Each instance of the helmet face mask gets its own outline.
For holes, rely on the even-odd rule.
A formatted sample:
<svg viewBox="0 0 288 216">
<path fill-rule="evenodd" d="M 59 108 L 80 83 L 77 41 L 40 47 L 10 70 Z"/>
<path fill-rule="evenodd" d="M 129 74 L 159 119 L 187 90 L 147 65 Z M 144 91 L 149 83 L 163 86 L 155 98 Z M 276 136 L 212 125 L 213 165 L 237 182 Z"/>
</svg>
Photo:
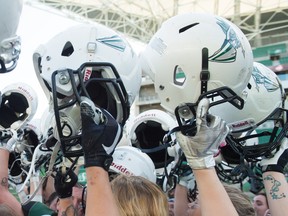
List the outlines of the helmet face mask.
<svg viewBox="0 0 288 216">
<path fill-rule="evenodd" d="M 17 65 L 17 64 L 21 50 L 21 41 L 20 37 L 16 35 L 20 17 L 22 11 L 23 1 L 21 0 L 8 1 L 4 0 L 0 0 L 0 6 L 1 4 L 0 12 L 1 16 L 0 25 L 0 73 L 6 73 L 12 71 Z"/>
<path fill-rule="evenodd" d="M 210 108 L 209 111 L 211 113 L 219 116 L 226 121 L 226 122 L 231 129 L 231 133 L 238 134 L 252 129 L 258 125 L 256 124 L 262 124 L 262 121 L 266 119 L 275 109 L 280 107 L 284 107 L 285 92 L 282 87 L 281 82 L 275 73 L 265 66 L 259 63 L 255 62 L 253 63 L 253 71 L 248 84 L 244 92 L 246 92 L 246 95 L 244 107 L 240 110 L 234 107 L 227 103 L 218 105 Z"/>
<path fill-rule="evenodd" d="M 80 116 L 80 112 L 78 104 L 81 102 L 80 96 L 84 96 L 89 97 L 96 105 L 107 110 L 119 123 L 124 124 L 129 116 L 129 110 L 130 108 L 128 100 L 128 96 L 124 87 L 123 83 L 113 65 L 108 64 L 88 63 L 82 65 L 77 71 L 65 70 L 68 79 L 71 80 L 71 86 L 73 91 L 71 95 L 66 97 L 58 93 L 57 89 L 62 86 L 59 84 L 59 80 L 57 80 L 59 73 L 63 73 L 63 71 L 55 71 L 52 75 L 52 95 L 54 107 L 56 126 L 64 155 L 69 156 L 80 156 L 83 154 L 81 150 L 77 151 L 73 150 L 71 152 L 71 147 L 74 146 L 79 145 L 80 139 L 80 120 L 75 121 L 76 116 Z M 62 118 L 70 107 L 74 107 L 74 114 L 73 112 L 75 127 L 69 128 L 70 124 L 65 124 Z M 113 72 L 114 69 L 114 77 L 110 78 L 106 78 L 101 75 L 102 71 L 96 68 L 102 68 L 105 67 L 110 67 Z M 89 67 L 90 77 L 87 79 L 85 72 Z M 84 77 L 88 80 L 84 82 Z M 72 130 L 76 128 L 79 130 Z M 78 79 L 78 85 L 76 84 Z"/>
<path fill-rule="evenodd" d="M 239 110 L 227 103 L 218 105 L 210 108 L 209 112 L 220 117 L 225 120 L 231 131 L 227 138 L 228 143 L 238 154 L 243 156 L 247 160 L 257 160 L 259 157 L 271 155 L 273 151 L 279 144 L 285 135 L 285 131 L 287 127 L 286 118 L 287 120 L 287 112 L 284 108 L 285 93 L 282 87 L 281 82 L 275 73 L 265 66 L 259 63 L 255 62 L 253 64 L 253 71 L 249 82 L 245 90 L 247 95 L 243 109 Z M 257 137 L 258 141 L 252 145 L 246 145 L 250 142 Z M 255 131 L 258 133 L 251 133 Z"/>
<path fill-rule="evenodd" d="M 288 124 L 285 120 L 288 116 L 288 110 L 281 108 L 276 108 L 267 118 L 253 127 L 253 130 L 248 130 L 244 136 L 240 136 L 238 137 L 232 134 L 228 134 L 226 138 L 227 143 L 231 146 L 233 150 L 248 161 L 254 161 L 260 160 L 260 157 L 271 157 L 273 154 L 275 149 L 281 145 L 281 141 L 286 137 L 286 132 L 288 129 Z M 250 145 L 245 144 L 250 142 L 249 141 L 256 138 L 258 138 L 258 142 Z M 258 133 L 251 133 L 255 131 Z"/>
<path fill-rule="evenodd" d="M 20 53 L 21 53 L 21 40 L 19 36 L 13 38 L 7 39 L 1 42 L 0 47 L 0 73 L 4 73 L 9 72 L 16 68 Z"/>
<path fill-rule="evenodd" d="M 97 107 L 106 109 L 117 121 L 120 125 L 124 125 L 129 116 L 130 107 L 139 91 L 141 82 L 141 72 L 137 56 L 127 41 L 115 31 L 99 24 L 80 24 L 67 29 L 52 38 L 44 45 L 40 45 L 34 53 L 33 58 L 34 66 L 37 77 L 47 98 L 50 102 L 50 110 L 54 110 L 55 116 L 54 127 L 54 135 L 60 141 L 64 155 L 74 157 L 83 155 L 80 144 L 81 130 L 81 124 L 79 104 L 81 101 L 81 96 L 85 96 L 91 99 Z"/>
<path fill-rule="evenodd" d="M 207 98 L 211 100 L 209 107 L 218 106 L 216 105 L 222 104 L 227 102 L 236 109 L 240 109 L 239 110 L 243 109 L 244 103 L 244 102 L 243 98 L 239 97 L 234 91 L 227 87 L 220 87 L 222 88 L 215 89 L 211 91 L 206 92 L 202 94 L 201 95 L 196 103 L 185 103 L 178 105 L 175 109 L 175 114 L 179 127 L 179 128 L 182 132 L 186 134 L 185 129 L 185 125 L 190 121 L 195 119 L 196 115 L 196 111 L 199 101 L 204 98 Z"/>
</svg>

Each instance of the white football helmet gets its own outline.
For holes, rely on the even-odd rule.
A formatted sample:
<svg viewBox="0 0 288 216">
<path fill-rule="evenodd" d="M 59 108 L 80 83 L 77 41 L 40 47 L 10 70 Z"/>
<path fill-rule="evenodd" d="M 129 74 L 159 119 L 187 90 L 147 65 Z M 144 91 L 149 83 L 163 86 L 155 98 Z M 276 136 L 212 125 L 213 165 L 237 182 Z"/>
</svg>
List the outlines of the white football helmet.
<svg viewBox="0 0 288 216">
<path fill-rule="evenodd" d="M 68 137 L 62 133 L 62 123 L 61 116 L 70 107 L 74 107 L 80 117 L 80 112 L 77 108 L 81 100 L 80 96 L 88 96 L 98 107 L 105 108 L 123 126 L 129 116 L 130 107 L 139 91 L 141 83 L 141 69 L 138 63 L 138 57 L 125 38 L 113 30 L 100 24 L 80 24 L 69 28 L 58 34 L 45 44 L 39 46 L 33 55 L 34 68 L 39 81 L 48 99 L 53 103 L 57 126 L 62 147 L 66 146 L 80 137 L 78 133 L 74 140 L 72 135 Z M 81 126 L 81 122 L 76 122 L 77 125 Z M 66 138 L 71 139 L 65 143 Z M 76 117 L 74 111 L 72 117 Z"/>
<path fill-rule="evenodd" d="M 22 10 L 23 2 L 22 0 L 14 0 L 10 1 L 4 0 L 0 0 L 0 6 L 1 4 L 0 11 L 1 16 L 0 23 L 0 73 L 4 73 L 12 71 L 16 67 L 20 52 L 21 52 L 21 42 L 20 37 L 16 34 Z"/>
<path fill-rule="evenodd" d="M 0 110 L 0 129 L 4 129 L 9 128 L 16 130 L 20 129 L 24 125 L 32 119 L 37 111 L 38 101 L 37 95 L 33 88 L 31 88 L 28 84 L 19 82 L 20 83 L 14 83 L 7 86 L 2 90 L 2 100 Z"/>
<path fill-rule="evenodd" d="M 258 62 L 254 62 L 252 75 L 246 88 L 247 96 L 244 106 L 242 110 L 240 110 L 228 103 L 225 103 L 214 106 L 209 109 L 209 112 L 220 117 L 225 120 L 229 127 L 230 127 L 233 134 L 241 133 L 249 130 L 255 127 L 262 122 L 277 108 L 284 108 L 285 93 L 282 87 L 281 82 L 277 75 L 270 69 L 264 65 Z"/>
<path fill-rule="evenodd" d="M 284 106 L 286 97 L 280 81 L 276 74 L 268 68 L 262 64 L 254 62 L 254 68 L 249 82 L 245 91 L 247 92 L 247 97 L 243 110 L 238 110 L 228 104 L 220 104 L 210 108 L 209 112 L 222 118 L 227 122 L 231 129 L 231 133 L 226 138 L 226 140 L 233 150 L 248 161 L 258 160 L 262 156 L 270 157 L 274 149 L 278 147 L 282 140 L 286 135 L 288 127 L 287 121 L 288 111 Z M 258 138 L 258 141 L 252 145 L 245 145 L 255 138 Z"/>
<path fill-rule="evenodd" d="M 140 55 L 140 60 L 143 74 L 149 74 L 155 83 L 155 89 L 159 96 L 163 108 L 172 113 L 175 113 L 178 121 L 177 113 L 184 118 L 191 113 L 184 109 L 180 109 L 179 105 L 187 104 L 194 115 L 192 107 L 197 104 L 200 99 L 204 97 L 215 99 L 216 96 L 221 96 L 222 100 L 216 101 L 211 100 L 210 106 L 227 101 L 231 103 L 239 109 L 243 107 L 244 102 L 241 97 L 252 73 L 253 57 L 251 47 L 247 39 L 240 29 L 224 18 L 215 15 L 196 13 L 188 13 L 174 16 L 166 21 L 154 35 L 145 49 Z"/>
<path fill-rule="evenodd" d="M 34 151 L 37 145 L 43 142 L 45 138 L 44 137 L 41 130 L 40 129 L 41 120 L 39 119 L 32 119 L 32 120 L 28 122 L 24 125 L 23 126 L 21 131 L 18 131 L 18 139 L 15 146 L 15 151 L 19 153 L 20 153 L 26 150 L 26 154 L 33 154 Z"/>
<path fill-rule="evenodd" d="M 153 162 L 149 156 L 145 153 L 143 153 L 140 149 L 130 146 L 119 146 L 117 147 L 116 147 L 114 152 L 112 156 L 113 156 L 113 161 L 110 167 L 110 171 L 112 171 L 116 173 L 121 173 L 125 175 L 128 175 L 141 176 L 151 181 L 152 182 L 156 183 L 156 173 L 155 168 Z"/>
<path fill-rule="evenodd" d="M 164 111 L 155 109 L 151 109 L 143 112 L 131 120 L 131 124 L 127 126 L 128 142 L 133 146 L 139 148 L 144 152 L 147 153 L 154 163 L 156 169 L 164 167 L 174 159 L 174 155 L 169 155 L 169 151 L 168 149 L 176 144 L 176 139 L 173 133 L 169 134 L 170 131 L 177 126 L 177 122 L 171 115 Z M 165 136 L 165 141 L 163 140 Z"/>
</svg>

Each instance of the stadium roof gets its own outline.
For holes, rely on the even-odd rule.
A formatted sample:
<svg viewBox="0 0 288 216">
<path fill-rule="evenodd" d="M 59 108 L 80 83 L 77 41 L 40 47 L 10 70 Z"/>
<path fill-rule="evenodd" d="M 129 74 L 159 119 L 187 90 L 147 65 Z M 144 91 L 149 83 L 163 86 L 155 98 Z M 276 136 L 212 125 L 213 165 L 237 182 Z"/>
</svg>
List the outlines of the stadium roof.
<svg viewBox="0 0 288 216">
<path fill-rule="evenodd" d="M 163 21 L 177 14 L 189 12 L 206 12 L 216 14 L 227 18 L 239 26 L 247 36 L 253 46 L 264 45 L 270 43 L 288 40 L 288 0 L 256 0 L 252 1 L 236 0 L 25 0 L 31 4 L 43 3 L 54 8 L 56 8 L 72 17 L 70 18 L 83 17 L 104 24 L 126 34 L 143 42 L 147 42 L 159 27 Z"/>
</svg>

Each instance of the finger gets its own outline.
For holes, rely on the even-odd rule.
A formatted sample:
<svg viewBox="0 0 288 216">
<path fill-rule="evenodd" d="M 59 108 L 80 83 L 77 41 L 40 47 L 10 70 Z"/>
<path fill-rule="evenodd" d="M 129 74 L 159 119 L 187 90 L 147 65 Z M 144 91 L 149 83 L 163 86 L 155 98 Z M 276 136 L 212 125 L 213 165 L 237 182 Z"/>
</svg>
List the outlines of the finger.
<svg viewBox="0 0 288 216">
<path fill-rule="evenodd" d="M 107 124 L 108 125 L 113 125 L 117 124 L 117 121 L 115 119 L 107 110 L 103 109 L 102 110 L 102 111 L 105 117 L 105 121 Z"/>
<path fill-rule="evenodd" d="M 209 108 L 210 103 L 209 100 L 210 99 L 204 98 L 202 99 L 201 99 L 199 103 L 198 102 L 196 117 L 199 118 L 203 118 L 206 114 Z"/>
<path fill-rule="evenodd" d="M 200 125 L 201 125 L 203 120 L 206 121 L 206 115 L 208 111 L 210 102 L 209 101 L 207 98 L 202 98 L 204 99 L 201 99 L 197 107 L 196 115 L 196 119 L 197 131 L 201 130 L 200 129 Z"/>
</svg>

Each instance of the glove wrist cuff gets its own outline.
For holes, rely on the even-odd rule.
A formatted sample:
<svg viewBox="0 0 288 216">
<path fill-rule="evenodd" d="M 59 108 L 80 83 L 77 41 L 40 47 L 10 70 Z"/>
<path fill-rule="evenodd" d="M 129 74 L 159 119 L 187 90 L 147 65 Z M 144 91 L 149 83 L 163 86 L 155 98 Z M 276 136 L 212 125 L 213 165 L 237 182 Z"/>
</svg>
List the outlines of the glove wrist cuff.
<svg viewBox="0 0 288 216">
<path fill-rule="evenodd" d="M 110 155 L 106 155 L 108 156 L 100 156 L 90 157 L 88 158 L 84 157 L 85 161 L 84 168 L 85 166 L 85 168 L 94 166 L 99 167 L 101 167 L 108 172 L 111 164 L 112 164 L 113 160 L 113 157 Z"/>
<path fill-rule="evenodd" d="M 284 167 L 283 167 L 279 165 L 265 165 L 267 166 L 262 166 L 262 173 L 264 173 L 270 171 L 282 173 L 284 173 Z"/>
<path fill-rule="evenodd" d="M 188 161 L 190 167 L 193 169 L 191 170 L 196 169 L 206 169 L 211 168 L 215 166 L 215 162 L 214 157 L 213 155 L 207 155 L 209 156 L 201 157 L 193 157 L 192 159 L 192 157 L 188 159 L 187 157 L 187 161 Z"/>
</svg>

